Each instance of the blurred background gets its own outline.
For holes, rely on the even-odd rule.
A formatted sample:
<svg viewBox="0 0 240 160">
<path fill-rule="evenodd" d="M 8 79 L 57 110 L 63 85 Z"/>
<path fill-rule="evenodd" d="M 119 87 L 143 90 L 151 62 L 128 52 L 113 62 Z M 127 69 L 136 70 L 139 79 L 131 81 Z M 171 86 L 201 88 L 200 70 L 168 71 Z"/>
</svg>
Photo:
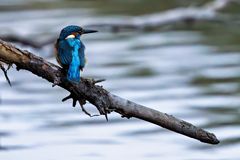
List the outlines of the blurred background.
<svg viewBox="0 0 240 160">
<path fill-rule="evenodd" d="M 235 160 L 240 159 L 240 36 L 239 25 L 234 25 L 230 23 L 197 23 L 192 25 L 182 24 L 163 29 L 116 31 L 109 30 L 102 28 L 96 28 L 101 32 L 81 37 L 85 44 L 88 63 L 83 73 L 83 77 L 100 78 L 108 79 L 101 84 L 111 92 L 125 98 L 141 104 L 176 116 L 214 133 L 220 139 L 221 143 L 215 146 L 202 143 L 148 123 L 133 118 L 129 120 L 123 119 L 117 114 L 111 113 L 108 123 L 103 116 L 90 118 L 81 112 L 80 107 L 71 107 L 71 100 L 63 103 L 60 100 L 69 94 L 59 87 L 52 88 L 50 83 L 26 71 L 19 72 L 14 69 L 10 69 L 9 74 L 12 84 L 12 88 L 8 85 L 2 72 L 0 76 L 0 160 L 9 160 L 23 159 L 32 160 L 59 160 L 63 159 L 74 160 L 82 159 L 87 160 L 138 159 L 138 160 L 153 159 L 186 160 L 210 160 Z M 42 0 L 0 0 L 0 37 L 12 37 L 23 38 L 38 44 L 44 44 L 44 41 L 55 39 L 63 27 L 70 24 L 85 26 L 102 22 L 123 21 L 136 17 L 158 13 L 180 7 L 199 7 L 211 1 L 205 0 L 192 1 L 188 0 L 130 0 Z M 14 44 L 23 49 L 29 50 L 56 64 L 53 54 L 53 41 L 39 47 L 24 44 L 20 41 Z M 230 17 L 238 17 L 240 10 L 240 5 L 231 5 L 220 12 Z M 97 113 L 93 106 L 87 103 L 86 107 L 90 113 Z"/>
</svg>

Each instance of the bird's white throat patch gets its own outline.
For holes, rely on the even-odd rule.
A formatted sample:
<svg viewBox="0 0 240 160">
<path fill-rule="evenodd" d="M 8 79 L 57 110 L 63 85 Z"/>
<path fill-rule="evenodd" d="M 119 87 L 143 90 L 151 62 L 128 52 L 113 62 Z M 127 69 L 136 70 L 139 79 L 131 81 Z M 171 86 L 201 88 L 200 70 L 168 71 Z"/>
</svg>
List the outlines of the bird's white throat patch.
<svg viewBox="0 0 240 160">
<path fill-rule="evenodd" d="M 68 36 L 64 39 L 75 38 L 75 35 L 72 34 Z"/>
</svg>

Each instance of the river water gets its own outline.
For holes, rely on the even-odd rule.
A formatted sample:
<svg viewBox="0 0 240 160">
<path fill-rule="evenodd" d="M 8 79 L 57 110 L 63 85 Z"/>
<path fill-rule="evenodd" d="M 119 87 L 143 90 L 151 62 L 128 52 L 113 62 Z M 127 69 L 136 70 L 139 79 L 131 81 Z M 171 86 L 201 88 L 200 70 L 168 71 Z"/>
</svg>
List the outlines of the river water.
<svg viewBox="0 0 240 160">
<path fill-rule="evenodd" d="M 9 160 L 23 159 L 32 160 L 58 160 L 62 159 L 75 160 L 83 159 L 88 160 L 137 159 L 141 160 L 150 159 L 190 160 L 235 160 L 240 159 L 240 43 L 239 37 L 240 33 L 239 27 L 223 24 L 199 24 L 192 26 L 183 25 L 169 30 L 161 30 L 141 32 L 137 31 L 119 32 L 102 31 L 98 33 L 82 37 L 87 49 L 86 52 L 88 63 L 82 75 L 85 77 L 102 78 L 108 79 L 101 84 L 111 92 L 120 96 L 141 104 L 176 116 L 216 134 L 222 143 L 214 146 L 202 143 L 140 120 L 134 119 L 123 119 L 117 114 L 111 113 L 108 123 L 103 116 L 90 118 L 82 113 L 80 107 L 71 107 L 71 101 L 62 103 L 61 99 L 69 93 L 58 87 L 52 88 L 48 82 L 26 71 L 16 71 L 12 68 L 9 72 L 9 76 L 12 82 L 12 87 L 9 87 L 2 74 L 0 74 L 0 160 Z M 56 36 L 64 25 L 72 24 L 85 25 L 91 22 L 100 22 L 104 20 L 116 20 L 158 12 L 176 7 L 202 4 L 205 1 L 174 1 L 166 2 L 162 0 L 158 1 L 149 0 L 121 1 L 111 1 L 107 0 L 99 1 L 62 1 L 58 0 L 44 1 L 19 0 L 7 1 L 2 0 L 0 4 L 0 23 L 1 35 L 11 34 L 39 41 Z M 15 44 L 22 49 L 27 49 L 56 63 L 52 55 L 52 44 L 36 49 L 19 43 Z M 229 12 L 233 15 L 237 14 L 237 6 L 231 6 Z M 89 104 L 85 105 L 89 112 L 96 113 L 95 108 Z"/>
</svg>

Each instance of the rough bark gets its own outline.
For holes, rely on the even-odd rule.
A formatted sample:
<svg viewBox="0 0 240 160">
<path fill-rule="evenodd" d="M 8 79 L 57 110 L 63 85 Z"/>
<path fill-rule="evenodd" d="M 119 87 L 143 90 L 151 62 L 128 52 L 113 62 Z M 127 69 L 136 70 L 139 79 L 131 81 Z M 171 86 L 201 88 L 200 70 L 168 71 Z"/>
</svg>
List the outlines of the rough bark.
<svg viewBox="0 0 240 160">
<path fill-rule="evenodd" d="M 103 88 L 102 86 L 96 85 L 96 81 L 82 78 L 80 84 L 72 83 L 66 80 L 63 70 L 59 67 L 27 51 L 23 51 L 8 43 L 0 40 L 0 56 L 1 66 L 3 66 L 2 63 L 10 65 L 14 64 L 18 70 L 22 69 L 27 70 L 38 76 L 67 90 L 71 93 L 70 95 L 64 99 L 73 98 L 75 102 L 74 106 L 78 100 L 84 111 L 83 106 L 86 100 L 92 104 L 97 107 L 101 115 L 106 115 L 113 111 L 117 112 L 123 116 L 128 118 L 135 117 L 155 124 L 173 131 L 209 144 L 218 144 L 219 142 L 215 135 L 182 120 L 176 118 L 170 115 L 143 106 L 122 98 L 112 94 Z"/>
</svg>

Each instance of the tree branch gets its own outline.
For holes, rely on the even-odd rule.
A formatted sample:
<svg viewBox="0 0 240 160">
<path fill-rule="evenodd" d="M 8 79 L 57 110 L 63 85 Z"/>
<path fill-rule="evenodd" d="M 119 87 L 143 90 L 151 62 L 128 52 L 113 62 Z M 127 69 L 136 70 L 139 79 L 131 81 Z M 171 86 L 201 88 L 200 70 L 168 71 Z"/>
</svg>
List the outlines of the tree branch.
<svg viewBox="0 0 240 160">
<path fill-rule="evenodd" d="M 124 117 L 128 118 L 133 117 L 147 121 L 184 135 L 201 141 L 202 142 L 213 144 L 218 144 L 219 142 L 215 135 L 182 120 L 176 118 L 170 115 L 140 105 L 135 103 L 112 94 L 103 88 L 102 86 L 96 85 L 96 81 L 82 78 L 80 84 L 72 83 L 66 80 L 64 73 L 61 68 L 27 51 L 23 51 L 8 43 L 0 40 L 0 60 L 6 63 L 11 64 L 15 64 L 18 70 L 22 69 L 27 70 L 38 76 L 67 90 L 72 94 L 67 98 L 72 98 L 75 100 L 79 101 L 80 105 L 85 105 L 86 100 L 92 104 L 97 108 L 101 115 L 106 115 L 111 112 L 114 111 L 120 114 Z"/>
</svg>

